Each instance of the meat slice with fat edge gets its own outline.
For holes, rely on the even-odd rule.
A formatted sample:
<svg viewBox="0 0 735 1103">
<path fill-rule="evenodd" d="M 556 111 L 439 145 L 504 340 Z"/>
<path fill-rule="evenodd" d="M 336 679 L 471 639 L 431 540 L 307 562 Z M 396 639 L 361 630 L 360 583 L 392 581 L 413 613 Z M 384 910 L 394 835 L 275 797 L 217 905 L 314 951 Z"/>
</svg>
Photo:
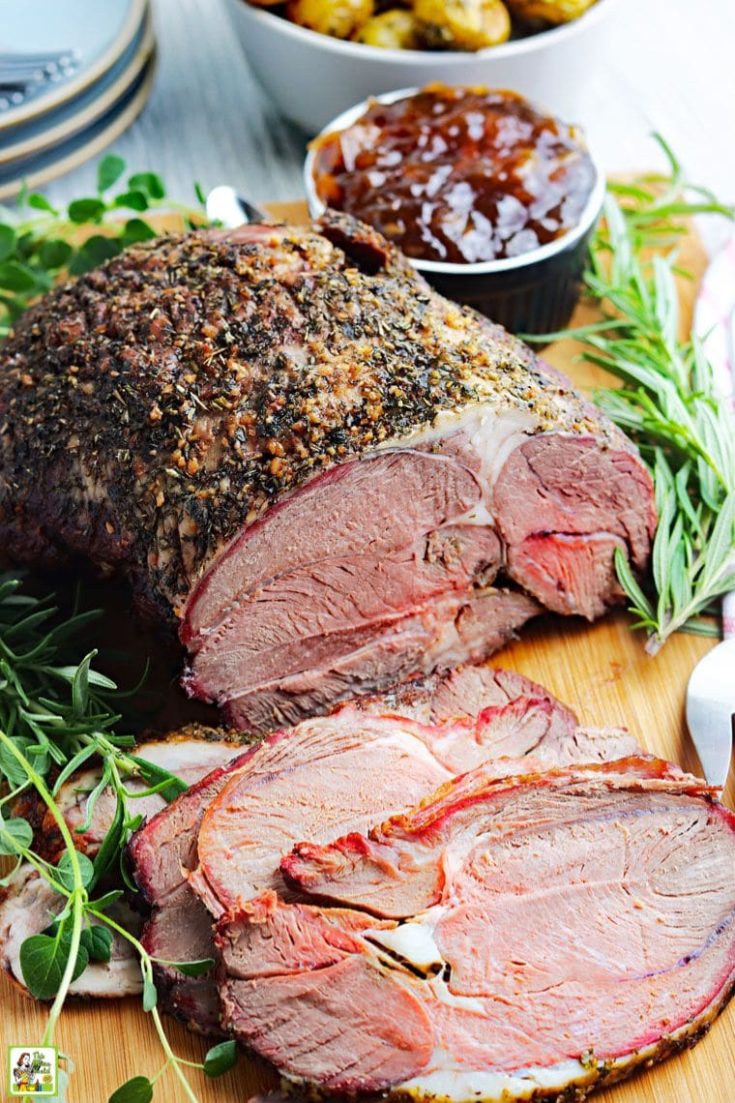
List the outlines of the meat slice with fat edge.
<svg viewBox="0 0 735 1103">
<path fill-rule="evenodd" d="M 269 886 L 285 889 L 277 872 L 279 859 L 299 839 L 317 836 L 326 840 L 336 832 L 370 824 L 375 819 L 407 807 L 457 772 L 492 758 L 491 770 L 508 771 L 509 756 L 539 763 L 613 758 L 634 751 L 638 745 L 628 733 L 617 731 L 588 732 L 577 728 L 576 717 L 541 687 L 514 673 L 483 666 L 464 668 L 339 708 L 332 717 L 312 720 L 273 735 L 226 767 L 210 775 L 144 826 L 131 841 L 130 854 L 136 879 L 153 909 L 143 940 L 151 953 L 171 961 L 205 957 L 203 937 L 210 915 L 185 880 L 186 872 L 200 868 L 188 879 L 215 915 L 236 902 L 243 903 Z M 196 1029 L 211 1033 L 217 1021 L 217 1002 L 212 977 L 188 978 L 175 969 L 158 967 L 158 980 L 166 995 L 166 1006 Z"/>
<path fill-rule="evenodd" d="M 44 930 L 60 910 L 64 901 L 29 864 L 24 863 L 6 888 L 0 890 L 0 965 L 20 987 L 25 987 L 19 960 L 20 946 L 25 939 Z M 217 765 L 232 760 L 242 740 L 234 734 L 190 723 L 164 739 L 142 739 L 130 752 L 174 774 L 188 784 L 194 784 Z M 59 790 L 55 800 L 66 820 L 78 849 L 93 860 L 112 824 L 115 808 L 115 797 L 111 788 L 104 789 L 98 797 L 88 827 L 80 832 L 87 819 L 87 801 L 101 777 L 100 768 L 91 766 L 76 772 Z M 71 996 L 121 997 L 142 991 L 142 982 L 137 954 L 123 938 L 113 933 L 112 955 L 109 963 L 91 962 L 70 987 Z M 34 798 L 22 797 L 14 807 L 13 814 L 25 816 L 35 827 L 34 850 L 47 861 L 56 863 L 65 849 L 54 819 Z M 143 921 L 142 916 L 122 900 L 114 903 L 110 914 L 135 936 L 139 936 Z M 131 810 L 144 816 L 151 816 L 168 805 L 160 792 L 129 801 Z M 149 787 L 140 777 L 126 778 L 126 786 L 131 794 Z"/>
<path fill-rule="evenodd" d="M 191 723 L 162 737 L 145 737 L 130 752 L 154 765 L 167 770 L 188 785 L 194 784 L 217 768 L 231 761 L 242 747 L 243 738 L 232 731 Z M 73 834 L 78 848 L 93 857 L 106 835 L 114 815 L 116 799 L 113 787 L 105 787 L 96 799 L 91 817 L 88 817 L 88 799 L 102 776 L 99 767 L 91 766 L 76 772 L 61 788 L 56 797 L 56 802 Z M 63 845 L 53 816 L 44 808 L 39 822 L 38 850 L 47 860 L 54 860 L 61 852 Z M 130 813 L 149 818 L 166 807 L 168 802 L 161 792 L 139 797 L 131 796 Z M 149 783 L 139 776 L 125 778 L 126 787 L 131 794 L 150 788 Z"/>
<path fill-rule="evenodd" d="M 20 962 L 20 948 L 26 939 L 45 930 L 61 910 L 65 901 L 29 863 L 23 863 L 8 886 L 0 891 L 0 966 L 17 986 L 27 991 Z M 80 976 L 71 983 L 69 990 L 71 996 L 115 998 L 139 994 L 143 987 L 138 956 L 129 943 L 120 936 L 113 934 L 110 962 L 91 961 Z M 109 915 L 137 938 L 140 934 L 143 923 L 142 917 L 128 906 L 122 899 L 110 905 Z"/>
<path fill-rule="evenodd" d="M 344 215 L 330 214 L 313 227 L 253 226 L 227 232 L 208 230 L 136 245 L 98 269 L 52 292 L 20 318 L 0 357 L 0 546 L 15 559 L 56 564 L 85 557 L 107 572 L 114 567 L 131 579 L 139 608 L 176 628 L 189 654 L 188 690 L 222 707 L 238 729 L 270 730 L 331 709 L 337 701 L 488 655 L 542 608 L 594 618 L 621 598 L 613 561 L 620 548 L 637 571 L 647 563 L 654 520 L 652 481 L 630 441 L 563 379 L 502 329 L 435 294 L 394 247 Z"/>
<path fill-rule="evenodd" d="M 489 778 L 481 768 L 450 782 L 409 814 L 398 815 L 366 834 L 352 833 L 329 845 L 301 844 L 281 863 L 286 879 L 302 896 L 290 905 L 270 891 L 217 924 L 224 1021 L 240 1041 L 275 1065 L 283 1075 L 321 1094 L 365 1093 L 456 1100 L 575 1099 L 697 1040 L 731 995 L 735 981 L 735 818 L 702 782 L 659 760 L 639 756 L 608 764 L 589 765 L 503 779 Z"/>
</svg>

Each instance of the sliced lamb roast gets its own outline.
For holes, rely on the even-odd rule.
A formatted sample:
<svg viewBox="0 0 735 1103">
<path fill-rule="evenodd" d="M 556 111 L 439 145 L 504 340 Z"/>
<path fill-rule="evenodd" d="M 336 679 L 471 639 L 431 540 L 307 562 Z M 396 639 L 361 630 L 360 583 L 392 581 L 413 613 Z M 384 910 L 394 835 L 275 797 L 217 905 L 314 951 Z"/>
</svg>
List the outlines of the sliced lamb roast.
<svg viewBox="0 0 735 1103">
<path fill-rule="evenodd" d="M 485 768 L 506 773 L 522 756 L 534 764 L 615 758 L 638 749 L 630 734 L 617 731 L 585 732 L 577 729 L 575 716 L 541 687 L 516 674 L 487 667 L 463 667 L 442 678 L 436 676 L 390 694 L 341 707 L 333 716 L 303 722 L 294 729 L 276 733 L 226 767 L 211 774 L 145 825 L 131 841 L 130 854 L 136 879 L 154 909 L 142 939 L 152 955 L 170 960 L 191 960 L 212 955 L 208 912 L 185 881 L 185 871 L 201 866 L 189 880 L 215 916 L 234 903 L 242 904 L 269 886 L 284 891 L 277 863 L 297 840 L 318 837 L 326 840 L 341 831 L 369 825 L 374 820 L 411 805 L 458 771 L 492 760 Z M 212 977 L 186 978 L 176 969 L 158 967 L 157 976 L 168 1009 L 204 1033 L 217 1031 L 218 1005 Z"/>
<path fill-rule="evenodd" d="M 474 1100 L 581 1099 L 590 1091 L 697 1040 L 730 996 L 735 982 L 735 818 L 701 782 L 656 759 L 636 757 L 609 764 L 563 769 L 499 780 L 478 770 L 453 780 L 411 813 L 397 816 L 367 835 L 352 833 L 330 845 L 300 844 L 281 864 L 287 880 L 303 895 L 290 905 L 271 890 L 217 925 L 224 1021 L 239 1040 L 316 1094 L 384 1093 L 380 1098 Z"/>
<path fill-rule="evenodd" d="M 145 738 L 130 752 L 174 774 L 188 785 L 192 785 L 218 767 L 230 762 L 242 748 L 243 738 L 235 733 L 194 723 L 186 725 L 162 738 Z M 111 787 L 104 789 L 97 798 L 89 824 L 84 831 L 79 830 L 87 821 L 87 801 L 101 777 L 99 767 L 93 766 L 76 772 L 59 790 L 55 800 L 73 833 L 77 848 L 92 857 L 96 854 L 112 822 L 115 810 L 115 794 Z M 53 817 L 43 805 L 39 815 L 27 807 L 20 807 L 16 810 L 38 826 L 36 849 L 47 860 L 56 861 L 64 847 Z M 168 805 L 165 797 L 159 792 L 131 800 L 131 808 L 134 813 L 149 818 Z M 126 788 L 132 793 L 148 788 L 149 784 L 139 777 L 126 778 Z"/>
<path fill-rule="evenodd" d="M 621 547 L 637 570 L 646 565 L 655 515 L 650 477 L 626 437 L 508 333 L 433 293 L 398 252 L 367 228 L 336 214 L 312 229 L 257 225 L 226 233 L 208 231 L 142 244 L 49 296 L 22 317 L 0 356 L 0 547 L 19 560 L 56 564 L 81 557 L 130 577 L 140 606 L 177 626 L 190 655 L 189 692 L 222 706 L 237 729 L 269 730 L 328 709 L 339 701 L 489 654 L 542 608 L 595 618 L 619 598 L 612 556 Z"/>
<path fill-rule="evenodd" d="M 393 697 L 398 707 L 386 712 L 383 699 L 375 698 L 364 707 L 344 705 L 330 716 L 308 720 L 268 737 L 231 777 L 218 795 L 208 801 L 197 836 L 198 868 L 189 881 L 214 914 L 245 902 L 267 887 L 283 890 L 276 860 L 302 838 L 331 838 L 349 828 L 338 825 L 370 825 L 377 816 L 407 808 L 454 775 L 494 759 L 493 769 L 507 773 L 504 758 L 543 753 L 548 738 L 550 756 L 565 756 L 568 747 L 575 747 L 576 716 L 540 687 L 517 674 L 466 667 L 443 679 L 435 678 Z M 451 684 L 460 695 L 462 682 L 475 687 L 479 679 L 478 712 L 427 723 L 404 713 L 398 701 L 412 695 L 414 713 L 441 711 Z"/>
<path fill-rule="evenodd" d="M 154 964 L 155 977 L 162 1006 L 171 1014 L 183 1020 L 192 1030 L 207 1035 L 219 1035 L 219 1002 L 212 975 L 208 973 L 195 977 L 187 976 L 175 967 L 161 962 L 192 961 L 212 957 L 212 916 L 189 886 L 186 876 L 197 865 L 197 836 L 203 813 L 208 804 L 222 789 L 236 770 L 244 765 L 255 751 L 253 747 L 224 766 L 217 768 L 147 822 L 130 840 L 128 854 L 137 884 L 152 909 L 141 938 L 150 955 L 158 959 Z"/>
</svg>

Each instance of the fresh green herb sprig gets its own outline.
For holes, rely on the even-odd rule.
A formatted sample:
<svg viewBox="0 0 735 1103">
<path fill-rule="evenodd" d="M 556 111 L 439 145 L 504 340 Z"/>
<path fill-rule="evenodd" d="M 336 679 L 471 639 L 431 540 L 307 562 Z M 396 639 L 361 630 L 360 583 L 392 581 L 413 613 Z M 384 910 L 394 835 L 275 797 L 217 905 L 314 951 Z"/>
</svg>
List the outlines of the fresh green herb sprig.
<svg viewBox="0 0 735 1103">
<path fill-rule="evenodd" d="M 201 1068 L 207 1076 L 219 1076 L 236 1062 L 235 1042 L 214 1046 L 201 1062 L 190 1062 L 173 1053 L 158 1012 L 152 959 L 140 942 L 115 919 L 108 909 L 122 896 L 125 876 L 122 860 L 125 842 L 141 821 L 134 809 L 136 799 L 156 792 L 171 800 L 187 786 L 168 771 L 130 752 L 134 738 L 114 731 L 121 717 L 114 708 L 117 685 L 93 667 L 94 651 L 73 662 L 79 634 L 99 615 L 99 611 L 77 612 L 61 621 L 51 599 L 39 599 L 23 591 L 19 577 L 0 577 L 0 854 L 15 859 L 15 866 L 0 882 L 9 885 L 22 863 L 30 864 L 59 896 L 60 910 L 47 930 L 29 936 L 20 947 L 20 966 L 28 989 L 36 998 L 52 1001 L 41 1044 L 52 1045 L 58 1019 L 72 984 L 93 961 L 110 961 L 113 933 L 128 942 L 138 954 L 143 981 L 143 1007 L 152 1017 L 166 1060 L 153 1078 L 135 1077 L 113 1093 L 114 1103 L 140 1103 L 153 1097 L 154 1085 L 167 1069 L 173 1069 L 191 1103 L 197 1098 L 187 1079 L 186 1068 Z M 62 787 L 81 767 L 95 764 L 100 777 L 87 797 L 87 816 L 75 833 L 88 831 L 96 802 L 105 788 L 116 795 L 114 818 L 94 859 L 79 851 L 58 799 Z M 5 812 L 25 796 L 38 800 L 50 818 L 61 841 L 61 857 L 53 864 L 33 849 L 34 831 L 27 819 Z M 164 962 L 193 977 L 214 965 L 210 959 L 191 962 Z"/>
<path fill-rule="evenodd" d="M 100 873 L 94 862 L 76 850 L 69 827 L 49 788 L 17 743 L 0 730 L 0 745 L 28 780 L 48 810 L 65 844 L 61 859 L 53 867 L 31 849 L 32 831 L 23 819 L 0 820 L 0 853 L 11 854 L 33 865 L 64 900 L 61 910 L 47 930 L 26 939 L 20 949 L 21 970 L 29 990 L 37 999 L 53 999 L 41 1045 L 53 1045 L 55 1027 L 72 983 L 80 976 L 91 961 L 110 961 L 113 933 L 128 942 L 138 954 L 143 982 L 143 1007 L 152 1017 L 165 1057 L 164 1063 L 153 1077 L 136 1076 L 117 1089 L 110 1098 L 110 1103 L 145 1103 L 153 1098 L 154 1085 L 168 1069 L 172 1069 L 191 1103 L 197 1103 L 197 1098 L 186 1076 L 186 1067 L 201 1069 L 209 1077 L 219 1077 L 235 1064 L 237 1057 L 235 1041 L 221 1043 L 209 1049 L 202 1063 L 189 1061 L 175 1054 L 169 1042 L 157 1008 L 157 993 L 153 979 L 154 962 L 175 967 L 187 976 L 199 976 L 215 964 L 211 959 L 183 962 L 162 961 L 150 955 L 136 937 L 126 930 L 107 910 L 123 893 L 117 888 L 95 897 L 94 890 L 99 887 Z M 12 797 L 12 793 L 0 799 L 0 809 Z"/>
<path fill-rule="evenodd" d="M 127 165 L 121 157 L 111 153 L 99 163 L 97 173 L 97 195 L 76 199 L 65 208 L 55 207 L 43 194 L 23 192 L 14 208 L 0 207 L 0 341 L 32 301 L 47 291 L 65 275 L 80 275 L 121 252 L 126 246 L 155 237 L 156 231 L 147 220 L 147 215 L 156 209 L 177 210 L 188 224 L 199 218 L 204 197 L 200 187 L 195 185 L 196 198 L 200 207 L 195 209 L 170 201 L 163 180 L 154 172 L 134 173 L 123 180 Z"/>
<path fill-rule="evenodd" d="M 50 598 L 37 598 L 23 591 L 19 576 L 0 576 L 0 728 L 34 765 L 34 774 L 48 783 L 53 773 L 52 794 L 55 798 L 69 777 L 95 756 L 103 762 L 100 780 L 88 797 L 86 822 L 77 829 L 81 833 L 88 830 L 95 805 L 102 791 L 110 784 L 127 813 L 129 802 L 152 792 L 163 791 L 170 798 L 187 787 L 167 771 L 128 752 L 135 738 L 113 731 L 122 717 L 116 708 L 117 685 L 91 665 L 98 652 L 90 650 L 79 662 L 66 662 L 81 631 L 102 615 L 101 610 L 75 611 L 66 619 L 58 620 L 58 610 Z M 0 775 L 17 794 L 33 782 L 4 744 L 0 748 Z M 124 781 L 132 777 L 145 779 L 146 789 L 128 790 Z"/>
<path fill-rule="evenodd" d="M 681 629 L 708 634 L 718 632 L 700 618 L 719 597 L 735 587 L 735 418 L 731 404 L 719 395 L 713 371 L 695 337 L 680 339 L 680 305 L 675 276 L 686 276 L 679 266 L 676 246 L 694 215 L 715 214 L 735 218 L 735 210 L 720 203 L 708 190 L 685 183 L 681 167 L 666 143 L 657 138 L 669 162 L 669 173 L 645 176 L 630 184 L 609 184 L 604 218 L 593 239 L 585 282 L 586 293 L 602 307 L 603 321 L 550 336 L 572 338 L 583 344 L 582 358 L 622 380 L 622 386 L 597 390 L 595 400 L 609 416 L 635 440 L 653 476 L 659 520 L 652 553 L 652 587 L 639 584 L 621 550 L 616 553 L 616 569 L 637 625 L 648 633 L 646 649 L 654 655 L 672 634 Z"/>
</svg>

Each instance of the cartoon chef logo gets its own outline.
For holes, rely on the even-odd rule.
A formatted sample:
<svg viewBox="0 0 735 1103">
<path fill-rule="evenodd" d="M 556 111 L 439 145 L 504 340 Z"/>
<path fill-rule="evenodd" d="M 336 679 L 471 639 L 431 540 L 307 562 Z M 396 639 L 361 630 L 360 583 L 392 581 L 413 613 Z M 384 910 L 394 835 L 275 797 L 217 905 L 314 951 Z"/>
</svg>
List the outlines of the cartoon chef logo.
<svg viewBox="0 0 735 1103">
<path fill-rule="evenodd" d="M 42 1097 L 56 1094 L 57 1086 L 57 1053 L 53 1047 L 9 1047 L 8 1074 L 7 1090 L 11 1096 L 25 1096 L 30 1094 Z"/>
</svg>

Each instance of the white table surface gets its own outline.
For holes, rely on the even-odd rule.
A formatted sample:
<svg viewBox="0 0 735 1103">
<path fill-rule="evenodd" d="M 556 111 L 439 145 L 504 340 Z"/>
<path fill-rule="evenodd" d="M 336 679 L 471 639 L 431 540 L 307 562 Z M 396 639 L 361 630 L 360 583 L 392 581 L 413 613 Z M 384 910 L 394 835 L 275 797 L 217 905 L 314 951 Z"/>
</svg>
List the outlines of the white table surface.
<svg viewBox="0 0 735 1103">
<path fill-rule="evenodd" d="M 661 157 L 649 136 L 656 129 L 665 136 L 685 165 L 690 180 L 710 186 L 724 201 L 735 202 L 735 3 L 731 0 L 621 0 L 621 10 L 610 20 L 605 59 L 594 74 L 580 118 L 607 172 L 617 172 L 662 166 Z M 301 196 L 301 166 L 307 136 L 280 118 L 252 78 L 223 0 L 154 0 L 159 49 L 159 64 L 154 91 L 141 117 L 113 146 L 135 171 L 152 168 L 163 174 L 175 198 L 190 199 L 195 178 L 207 188 L 227 181 L 255 199 L 288 199 Z M 77 197 L 93 187 L 94 165 L 89 163 L 46 188 L 55 200 Z M 723 225 L 704 226 L 710 246 L 723 234 Z"/>
</svg>

